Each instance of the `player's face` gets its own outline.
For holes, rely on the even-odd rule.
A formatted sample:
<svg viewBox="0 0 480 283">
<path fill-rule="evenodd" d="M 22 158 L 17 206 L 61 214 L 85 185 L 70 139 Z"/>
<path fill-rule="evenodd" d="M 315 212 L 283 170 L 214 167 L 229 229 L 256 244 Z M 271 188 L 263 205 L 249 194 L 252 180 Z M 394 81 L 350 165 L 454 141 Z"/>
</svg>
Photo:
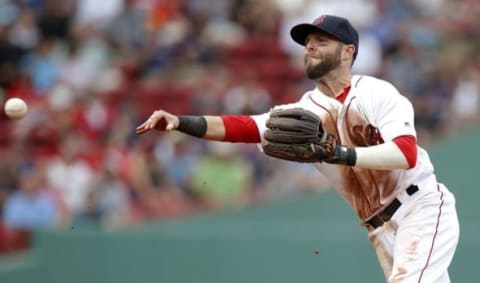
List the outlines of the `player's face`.
<svg viewBox="0 0 480 283">
<path fill-rule="evenodd" d="M 305 70 L 308 78 L 314 80 L 322 77 L 340 65 L 341 61 L 342 44 L 322 34 L 312 34 L 307 37 L 305 48 L 304 63 Z"/>
</svg>

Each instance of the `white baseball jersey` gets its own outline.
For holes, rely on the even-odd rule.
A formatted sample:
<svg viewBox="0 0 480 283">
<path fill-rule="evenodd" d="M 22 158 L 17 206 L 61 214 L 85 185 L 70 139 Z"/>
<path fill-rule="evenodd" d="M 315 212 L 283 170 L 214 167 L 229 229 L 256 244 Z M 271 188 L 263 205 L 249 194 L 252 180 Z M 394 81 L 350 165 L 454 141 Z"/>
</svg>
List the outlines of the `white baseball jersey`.
<svg viewBox="0 0 480 283">
<path fill-rule="evenodd" d="M 396 137 L 406 135 L 415 136 L 413 107 L 409 101 L 403 96 L 388 82 L 368 76 L 353 76 L 350 90 L 344 104 L 323 94 L 317 89 L 305 93 L 299 101 L 295 103 L 274 107 L 283 109 L 288 108 L 301 107 L 316 113 L 321 119 L 324 130 L 333 135 L 344 145 L 351 147 L 359 147 L 375 145 L 391 140 Z M 357 213 L 361 219 L 365 219 L 386 204 L 393 200 L 396 195 L 412 184 L 419 185 L 426 182 L 436 183 L 436 178 L 433 172 L 433 167 L 426 151 L 419 147 L 417 149 L 418 154 L 416 167 L 408 170 L 374 170 L 323 163 L 315 164 L 318 169 L 329 178 L 331 184 Z M 265 130 L 265 124 L 269 113 L 253 117 L 259 128 L 262 137 Z"/>
<path fill-rule="evenodd" d="M 456 247 L 459 233 L 454 197 L 444 185 L 438 184 L 427 152 L 417 145 L 417 161 L 414 168 L 393 170 L 376 170 L 324 163 L 314 164 L 329 179 L 330 183 L 356 212 L 361 220 L 365 220 L 376 213 L 396 198 L 400 200 L 402 204 L 391 220 L 375 230 L 369 232 L 369 238 L 374 246 L 388 282 L 449 282 L 447 269 Z M 321 119 L 324 130 L 336 137 L 341 144 L 351 147 L 362 147 L 380 144 L 400 136 L 416 136 L 413 107 L 409 101 L 403 96 L 388 82 L 369 76 L 353 76 L 349 93 L 343 102 L 325 95 L 317 89 L 306 92 L 298 102 L 275 107 L 280 109 L 300 107 L 316 113 Z M 269 113 L 252 116 L 263 138 Z M 411 185 L 417 185 L 420 190 L 410 197 L 404 190 Z M 442 247 L 436 247 L 440 242 Z"/>
</svg>

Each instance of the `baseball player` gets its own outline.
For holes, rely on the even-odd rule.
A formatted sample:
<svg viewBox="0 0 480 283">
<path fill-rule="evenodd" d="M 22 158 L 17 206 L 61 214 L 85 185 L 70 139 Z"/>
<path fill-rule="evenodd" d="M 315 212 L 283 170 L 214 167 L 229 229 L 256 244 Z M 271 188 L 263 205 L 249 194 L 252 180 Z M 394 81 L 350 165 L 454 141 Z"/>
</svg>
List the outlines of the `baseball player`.
<svg viewBox="0 0 480 283">
<path fill-rule="evenodd" d="M 306 75 L 315 82 L 315 88 L 303 94 L 299 101 L 290 104 L 277 106 L 267 113 L 255 115 L 193 116 L 171 114 L 161 110 L 156 111 L 143 123 L 137 127 L 137 133 L 141 134 L 154 129 L 162 131 L 176 130 L 202 139 L 229 142 L 258 143 L 265 154 L 287 160 L 311 163 L 327 176 L 335 189 L 354 210 L 367 230 L 386 278 L 387 282 L 450 282 L 448 268 L 455 252 L 459 237 L 459 227 L 454 197 L 445 185 L 437 181 L 432 164 L 426 151 L 417 144 L 412 104 L 390 83 L 374 77 L 351 74 L 351 67 L 356 57 L 359 45 L 358 34 L 347 19 L 331 15 L 323 15 L 311 23 L 305 23 L 294 26 L 290 33 L 294 41 L 304 46 L 304 63 Z"/>
</svg>

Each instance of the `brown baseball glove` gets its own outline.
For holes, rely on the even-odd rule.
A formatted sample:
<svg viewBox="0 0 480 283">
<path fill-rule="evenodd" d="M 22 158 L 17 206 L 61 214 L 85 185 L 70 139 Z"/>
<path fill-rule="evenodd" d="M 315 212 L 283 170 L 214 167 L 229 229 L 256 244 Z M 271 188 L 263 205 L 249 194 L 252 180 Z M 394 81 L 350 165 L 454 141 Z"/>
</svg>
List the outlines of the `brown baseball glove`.
<svg viewBox="0 0 480 283">
<path fill-rule="evenodd" d="M 336 139 L 331 135 L 323 130 L 322 124 L 320 118 L 315 114 L 308 110 L 300 108 L 292 108 L 294 109 L 273 110 L 266 124 L 267 129 L 264 134 L 264 139 L 262 145 L 264 153 L 270 156 L 281 159 L 300 162 L 315 162 L 328 161 L 334 157 L 337 144 Z"/>
</svg>

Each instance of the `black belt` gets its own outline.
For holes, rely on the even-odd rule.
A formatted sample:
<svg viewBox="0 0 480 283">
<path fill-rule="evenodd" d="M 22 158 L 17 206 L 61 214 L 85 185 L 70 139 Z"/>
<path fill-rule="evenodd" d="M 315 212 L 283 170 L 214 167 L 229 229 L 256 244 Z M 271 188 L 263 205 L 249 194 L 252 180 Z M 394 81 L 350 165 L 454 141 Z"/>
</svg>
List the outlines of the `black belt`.
<svg viewBox="0 0 480 283">
<path fill-rule="evenodd" d="M 372 217 L 367 221 L 364 223 L 374 228 L 375 229 L 382 226 L 385 222 L 389 221 L 393 215 L 401 205 L 401 203 L 396 197 L 392 202 L 387 205 L 384 209 Z M 406 190 L 407 194 L 410 196 L 417 192 L 419 190 L 417 185 L 410 185 Z"/>
</svg>

